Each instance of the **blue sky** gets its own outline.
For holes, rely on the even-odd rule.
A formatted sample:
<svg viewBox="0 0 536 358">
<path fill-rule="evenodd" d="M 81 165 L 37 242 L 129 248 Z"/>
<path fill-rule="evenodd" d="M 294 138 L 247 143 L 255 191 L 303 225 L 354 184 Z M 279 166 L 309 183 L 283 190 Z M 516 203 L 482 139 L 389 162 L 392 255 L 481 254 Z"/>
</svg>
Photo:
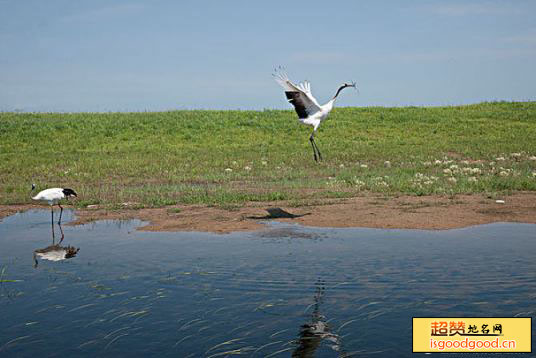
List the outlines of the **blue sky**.
<svg viewBox="0 0 536 358">
<path fill-rule="evenodd" d="M 338 106 L 454 105 L 494 100 L 536 100 L 536 1 L 321 1 L 144 1 L 0 0 L 0 111 L 132 111 L 180 109 L 244 109 L 289 108 L 282 91 L 271 77 L 272 68 L 283 64 L 292 80 L 310 80 L 314 94 L 321 103 L 326 102 L 342 82 L 356 80 L 360 89 L 359 94 L 348 90 L 341 95 Z"/>
</svg>

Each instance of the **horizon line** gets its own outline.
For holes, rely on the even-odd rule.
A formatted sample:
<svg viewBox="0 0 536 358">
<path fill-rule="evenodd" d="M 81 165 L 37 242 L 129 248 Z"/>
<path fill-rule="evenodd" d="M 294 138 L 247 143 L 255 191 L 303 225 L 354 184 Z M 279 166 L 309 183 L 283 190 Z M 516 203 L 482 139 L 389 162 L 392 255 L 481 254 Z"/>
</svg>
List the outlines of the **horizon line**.
<svg viewBox="0 0 536 358">
<path fill-rule="evenodd" d="M 27 111 L 23 109 L 5 110 L 0 110 L 1 114 L 9 113 L 12 114 L 75 114 L 79 113 L 96 114 L 119 113 L 161 113 L 187 111 L 211 111 L 215 112 L 228 111 L 256 112 L 279 111 L 295 111 L 291 108 L 274 108 L 252 109 L 246 109 L 238 108 L 234 109 L 194 108 L 190 109 L 186 108 L 174 108 L 172 109 L 150 110 L 149 109 L 141 110 L 132 110 L 86 111 L 64 111 L 60 110 L 52 111 Z M 529 99 L 525 100 L 487 100 L 473 103 L 453 104 L 415 104 L 393 105 L 374 105 L 352 106 L 337 106 L 338 109 L 359 108 L 407 108 L 416 107 L 423 108 L 428 107 L 432 108 L 447 107 L 460 107 L 477 105 L 482 104 L 505 103 L 529 103 L 536 102 L 536 99 Z"/>
</svg>

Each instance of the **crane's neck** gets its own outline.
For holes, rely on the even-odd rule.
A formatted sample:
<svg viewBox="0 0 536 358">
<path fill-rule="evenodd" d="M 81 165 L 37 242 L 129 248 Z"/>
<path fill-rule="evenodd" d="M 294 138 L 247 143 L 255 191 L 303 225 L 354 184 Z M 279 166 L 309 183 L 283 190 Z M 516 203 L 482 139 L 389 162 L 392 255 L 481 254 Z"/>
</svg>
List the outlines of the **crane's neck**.
<svg viewBox="0 0 536 358">
<path fill-rule="evenodd" d="M 32 195 L 32 194 L 35 189 L 35 184 L 32 184 L 32 187 L 30 191 L 30 197 L 35 200 L 33 196 Z"/>
<path fill-rule="evenodd" d="M 336 100 L 341 91 L 345 88 L 349 87 L 353 87 L 355 86 L 354 84 L 350 85 L 349 85 L 345 83 L 339 87 L 336 93 L 332 99 L 326 103 L 323 107 L 325 112 L 326 112 L 326 116 L 333 108 Z"/>
<path fill-rule="evenodd" d="M 334 106 L 335 100 L 337 99 L 333 98 L 332 99 L 322 106 L 323 110 L 326 114 L 326 116 L 330 113 Z"/>
<path fill-rule="evenodd" d="M 332 99 L 332 101 L 335 101 L 340 92 L 345 88 L 349 86 L 345 84 L 341 86 L 340 86 L 337 91 L 336 93 Z"/>
</svg>

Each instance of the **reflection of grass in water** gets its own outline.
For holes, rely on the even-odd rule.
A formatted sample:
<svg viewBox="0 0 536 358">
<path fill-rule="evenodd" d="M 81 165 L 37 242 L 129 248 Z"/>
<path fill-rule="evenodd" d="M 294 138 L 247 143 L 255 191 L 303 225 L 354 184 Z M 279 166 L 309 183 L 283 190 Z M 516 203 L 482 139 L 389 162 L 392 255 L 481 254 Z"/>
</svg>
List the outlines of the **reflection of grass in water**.
<svg viewBox="0 0 536 358">
<path fill-rule="evenodd" d="M 21 282 L 24 280 L 12 279 L 4 279 L 5 271 L 6 273 L 7 266 L 4 266 L 1 271 L 0 274 L 0 284 L 3 283 L 8 283 Z"/>
<path fill-rule="evenodd" d="M 95 282 L 90 284 L 90 287 L 97 290 L 111 290 L 112 288 L 104 286 Z"/>
<path fill-rule="evenodd" d="M 31 337 L 30 335 L 26 335 L 26 336 L 17 337 L 17 338 L 11 340 L 4 344 L 5 345 L 0 346 L 0 352 L 2 351 L 6 348 L 14 345 L 18 342 L 22 340 L 24 340 Z"/>
<path fill-rule="evenodd" d="M 9 288 L 4 285 L 4 283 L 14 283 L 21 282 L 24 280 L 14 279 L 9 279 L 5 278 L 4 279 L 7 268 L 7 266 L 3 266 L 1 271 L 0 272 L 0 298 L 5 297 L 10 300 L 17 297 L 24 295 L 24 292 L 16 289 L 11 288 L 11 287 L 15 287 L 17 286 L 12 286 Z"/>
</svg>

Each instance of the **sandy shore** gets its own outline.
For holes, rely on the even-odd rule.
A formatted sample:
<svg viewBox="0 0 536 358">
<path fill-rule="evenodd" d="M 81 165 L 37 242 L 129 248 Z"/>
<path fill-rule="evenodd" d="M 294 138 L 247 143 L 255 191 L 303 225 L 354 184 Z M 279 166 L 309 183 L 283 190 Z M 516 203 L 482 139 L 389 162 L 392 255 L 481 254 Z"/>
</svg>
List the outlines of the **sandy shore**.
<svg viewBox="0 0 536 358">
<path fill-rule="evenodd" d="M 97 207 L 89 209 L 76 210 L 77 219 L 71 224 L 76 225 L 98 220 L 123 220 L 136 218 L 150 223 L 139 230 L 154 231 L 204 231 L 222 233 L 236 231 L 248 231 L 262 228 L 261 220 L 275 220 L 285 222 L 293 222 L 308 226 L 327 227 L 360 227 L 383 228 L 422 229 L 438 230 L 463 227 L 494 222 L 513 222 L 536 223 L 536 192 L 522 192 L 492 199 L 482 195 L 458 195 L 454 197 L 432 196 L 419 197 L 413 196 L 386 197 L 380 196 L 368 196 L 337 200 L 330 200 L 315 206 L 291 207 L 285 202 L 250 203 L 236 210 L 228 210 L 203 206 L 178 206 L 154 209 L 139 209 L 105 210 Z M 46 205 L 10 205 L 0 207 L 0 218 L 25 210 L 36 208 L 49 209 Z M 495 199 L 503 199 L 505 203 L 497 203 Z"/>
</svg>

